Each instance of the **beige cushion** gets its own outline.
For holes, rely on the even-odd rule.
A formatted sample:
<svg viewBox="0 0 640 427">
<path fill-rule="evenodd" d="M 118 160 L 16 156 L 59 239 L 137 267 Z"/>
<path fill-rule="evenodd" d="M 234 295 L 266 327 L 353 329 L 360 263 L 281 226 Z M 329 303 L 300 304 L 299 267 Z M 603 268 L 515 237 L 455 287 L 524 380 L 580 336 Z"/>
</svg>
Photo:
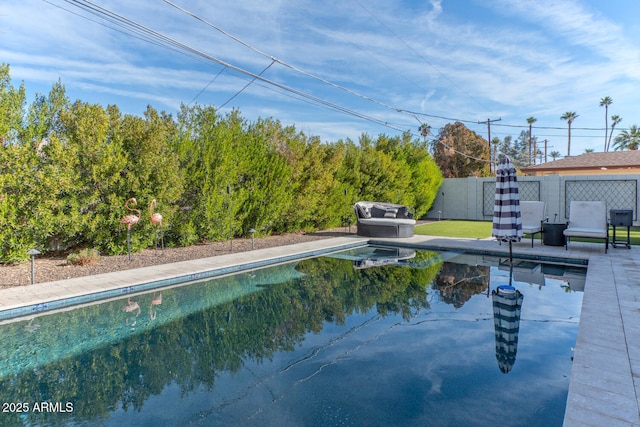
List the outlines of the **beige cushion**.
<svg viewBox="0 0 640 427">
<path fill-rule="evenodd" d="M 536 233 L 541 231 L 541 223 L 544 219 L 545 203 L 540 201 L 521 201 L 520 205 L 523 233 L 528 234 Z"/>
<path fill-rule="evenodd" d="M 567 229 L 563 232 L 565 236 L 571 237 L 602 238 L 607 238 L 607 231 L 605 230 L 581 227 L 573 227 Z"/>
<path fill-rule="evenodd" d="M 536 233 L 541 231 L 541 227 L 539 224 L 538 226 L 526 227 L 523 224 L 522 230 L 524 234 L 531 234 Z"/>
<path fill-rule="evenodd" d="M 369 225 L 387 226 L 404 225 L 415 225 L 416 221 L 414 219 L 394 218 L 358 218 L 358 223 Z"/>
<path fill-rule="evenodd" d="M 565 236 L 572 237 L 578 237 L 607 238 L 608 234 L 608 229 L 606 207 L 605 201 L 571 201 L 569 215 L 570 215 L 567 229 L 563 232 Z"/>
</svg>

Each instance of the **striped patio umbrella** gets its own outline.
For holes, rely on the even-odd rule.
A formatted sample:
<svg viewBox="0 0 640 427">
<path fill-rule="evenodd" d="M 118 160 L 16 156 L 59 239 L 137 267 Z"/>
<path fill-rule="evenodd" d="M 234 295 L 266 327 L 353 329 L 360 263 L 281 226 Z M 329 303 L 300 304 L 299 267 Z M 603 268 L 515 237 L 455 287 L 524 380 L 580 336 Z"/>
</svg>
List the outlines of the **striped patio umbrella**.
<svg viewBox="0 0 640 427">
<path fill-rule="evenodd" d="M 496 171 L 496 185 L 493 218 L 493 223 L 492 236 L 498 240 L 508 242 L 509 246 L 510 260 L 512 260 L 512 241 L 519 242 L 523 236 L 518 184 L 516 174 L 516 170 L 508 157 L 503 156 L 500 161 Z"/>
</svg>

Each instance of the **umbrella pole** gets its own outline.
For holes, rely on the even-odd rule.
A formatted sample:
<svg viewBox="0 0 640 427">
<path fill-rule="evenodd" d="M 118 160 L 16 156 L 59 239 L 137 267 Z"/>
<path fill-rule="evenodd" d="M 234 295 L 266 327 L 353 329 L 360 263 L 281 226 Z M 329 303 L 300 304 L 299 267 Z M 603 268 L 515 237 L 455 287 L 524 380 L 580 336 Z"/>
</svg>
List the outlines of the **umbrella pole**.
<svg viewBox="0 0 640 427">
<path fill-rule="evenodd" d="M 512 246 L 512 242 L 513 241 L 509 240 L 509 260 L 511 265 L 513 263 Z"/>
<path fill-rule="evenodd" d="M 513 274 L 513 264 L 512 261 L 510 265 L 509 278 L 509 286 L 512 286 Z"/>
</svg>

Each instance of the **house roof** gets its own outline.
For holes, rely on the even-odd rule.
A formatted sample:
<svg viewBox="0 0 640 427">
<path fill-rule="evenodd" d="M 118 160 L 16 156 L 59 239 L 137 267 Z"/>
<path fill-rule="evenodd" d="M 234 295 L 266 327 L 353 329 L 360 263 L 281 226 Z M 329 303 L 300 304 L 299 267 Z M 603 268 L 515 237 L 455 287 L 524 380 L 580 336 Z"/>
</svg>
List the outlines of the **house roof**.
<svg viewBox="0 0 640 427">
<path fill-rule="evenodd" d="M 583 154 L 576 156 L 570 156 L 557 160 L 521 169 L 524 172 L 548 171 L 574 169 L 600 169 L 604 168 L 609 169 L 640 167 L 640 150 L 631 150 L 629 151 L 593 152 Z"/>
</svg>

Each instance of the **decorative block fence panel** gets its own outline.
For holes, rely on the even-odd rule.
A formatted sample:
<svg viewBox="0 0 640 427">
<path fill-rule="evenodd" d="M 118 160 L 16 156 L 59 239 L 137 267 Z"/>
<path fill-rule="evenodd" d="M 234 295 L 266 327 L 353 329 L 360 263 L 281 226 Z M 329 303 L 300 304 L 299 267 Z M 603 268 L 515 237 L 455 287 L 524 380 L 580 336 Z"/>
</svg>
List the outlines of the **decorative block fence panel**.
<svg viewBox="0 0 640 427">
<path fill-rule="evenodd" d="M 540 181 L 519 181 L 518 184 L 519 188 L 520 200 L 535 201 L 540 201 L 541 194 L 540 193 Z M 495 195 L 495 180 L 490 182 L 486 181 L 483 182 L 483 216 L 492 216 L 494 207 Z"/>
<path fill-rule="evenodd" d="M 569 206 L 571 200 L 583 200 L 587 201 L 596 200 L 604 200 L 607 205 L 607 209 L 634 209 L 633 218 L 635 222 L 638 219 L 637 214 L 637 180 L 608 180 L 590 181 L 565 180 L 565 218 L 568 219 L 569 215 Z"/>
<path fill-rule="evenodd" d="M 604 200 L 607 204 L 607 209 L 633 209 L 634 225 L 638 225 L 638 211 L 640 207 L 638 201 L 638 183 L 640 175 L 561 176 L 552 175 L 543 177 L 528 176 L 518 177 L 521 200 L 545 201 L 546 215 L 552 221 L 565 221 L 569 215 L 569 205 L 572 200 Z M 446 178 L 439 190 L 433 205 L 425 217 L 433 219 L 491 220 L 495 193 L 495 178 L 470 178 Z"/>
</svg>

